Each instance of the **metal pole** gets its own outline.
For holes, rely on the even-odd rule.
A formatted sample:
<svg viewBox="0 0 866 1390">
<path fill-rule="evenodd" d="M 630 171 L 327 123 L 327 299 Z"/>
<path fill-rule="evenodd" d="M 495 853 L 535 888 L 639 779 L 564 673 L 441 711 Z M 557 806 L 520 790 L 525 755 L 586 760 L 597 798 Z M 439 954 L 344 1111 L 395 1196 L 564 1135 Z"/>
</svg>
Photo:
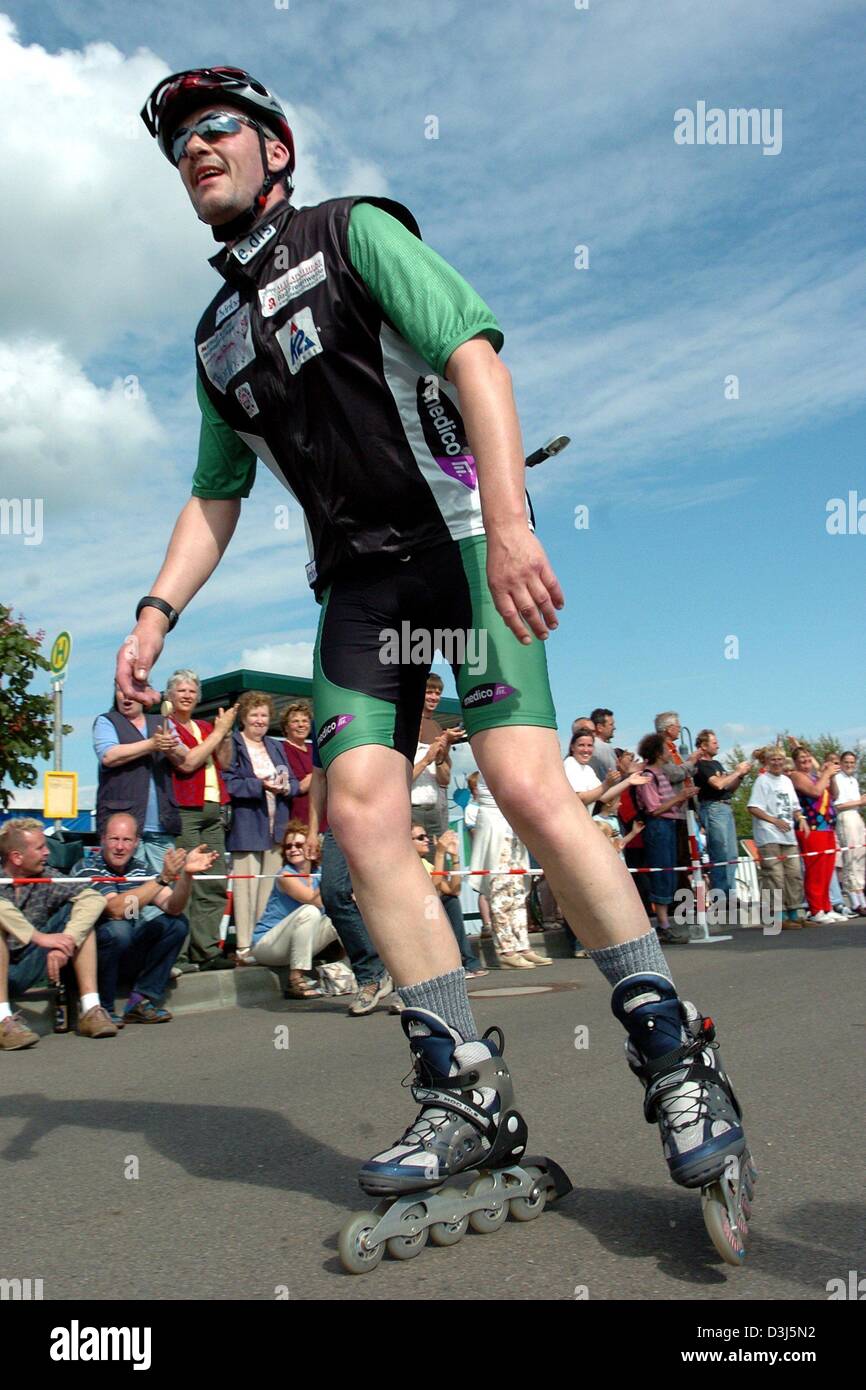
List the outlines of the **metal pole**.
<svg viewBox="0 0 866 1390">
<path fill-rule="evenodd" d="M 54 746 L 54 771 L 62 771 L 62 731 L 63 727 L 62 716 L 62 682 L 56 680 L 53 684 L 54 698 L 53 712 L 54 718 L 53 740 Z"/>
<path fill-rule="evenodd" d="M 63 681 L 57 681 L 53 682 L 54 700 L 54 771 L 62 771 L 62 733 L 63 729 L 62 702 Z M 54 824 L 56 837 L 61 840 L 63 834 L 62 819 L 55 817 Z"/>
</svg>

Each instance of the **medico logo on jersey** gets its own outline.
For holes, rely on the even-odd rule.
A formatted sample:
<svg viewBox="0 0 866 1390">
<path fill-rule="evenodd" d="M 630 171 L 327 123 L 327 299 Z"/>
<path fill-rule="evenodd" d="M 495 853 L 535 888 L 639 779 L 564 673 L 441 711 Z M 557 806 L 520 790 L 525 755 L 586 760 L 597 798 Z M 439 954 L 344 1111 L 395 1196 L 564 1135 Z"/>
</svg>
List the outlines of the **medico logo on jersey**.
<svg viewBox="0 0 866 1390">
<path fill-rule="evenodd" d="M 476 462 L 469 449 L 464 424 L 455 404 L 441 388 L 431 389 L 428 378 L 419 376 L 416 387 L 417 409 L 426 443 L 439 469 L 471 491 L 477 488 Z"/>
</svg>

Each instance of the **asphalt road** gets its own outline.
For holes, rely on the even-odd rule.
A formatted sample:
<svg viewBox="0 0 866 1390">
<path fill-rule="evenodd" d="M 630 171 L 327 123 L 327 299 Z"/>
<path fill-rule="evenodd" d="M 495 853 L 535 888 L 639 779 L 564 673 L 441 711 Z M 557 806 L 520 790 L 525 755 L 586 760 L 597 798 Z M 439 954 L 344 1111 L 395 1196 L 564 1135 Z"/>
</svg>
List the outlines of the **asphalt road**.
<svg viewBox="0 0 866 1390">
<path fill-rule="evenodd" d="M 469 1233 L 457 1247 L 424 1250 L 413 1262 L 385 1261 L 361 1278 L 343 1274 L 336 1255 L 336 1233 L 348 1214 L 372 1205 L 355 1184 L 356 1163 L 398 1136 L 414 1111 L 399 1083 L 408 1070 L 408 1054 L 398 1019 L 385 1013 L 354 1021 L 345 1015 L 345 1001 L 286 1002 L 180 1018 L 165 1026 L 130 1028 L 109 1042 L 49 1035 L 34 1049 L 1 1056 L 0 1178 L 7 1200 L 0 1278 L 43 1278 L 44 1298 L 215 1299 L 438 1299 L 573 1299 L 584 1288 L 589 1299 L 827 1300 L 827 1280 L 866 1270 L 863 1181 L 864 956 L 866 925 L 763 936 L 753 931 L 708 947 L 671 948 L 671 962 L 682 993 L 717 1020 L 723 1056 L 746 1111 L 747 1131 L 760 1173 L 748 1262 L 738 1271 L 720 1262 L 704 1230 L 698 1195 L 678 1189 L 668 1179 L 656 1130 L 641 1117 L 641 1088 L 624 1063 L 620 1029 L 609 1013 L 609 989 L 590 961 L 563 961 L 531 976 L 498 971 L 477 983 L 475 1006 L 480 1027 L 500 1023 L 534 1152 L 547 1152 L 567 1169 L 576 1191 L 529 1225 L 508 1222 L 491 1236 Z M 487 988 L 552 985 L 551 993 L 485 998 Z M 588 1029 L 588 1047 L 575 1047 L 577 1027 Z M 288 1025 L 288 1048 L 277 1046 L 279 1028 Z"/>
</svg>

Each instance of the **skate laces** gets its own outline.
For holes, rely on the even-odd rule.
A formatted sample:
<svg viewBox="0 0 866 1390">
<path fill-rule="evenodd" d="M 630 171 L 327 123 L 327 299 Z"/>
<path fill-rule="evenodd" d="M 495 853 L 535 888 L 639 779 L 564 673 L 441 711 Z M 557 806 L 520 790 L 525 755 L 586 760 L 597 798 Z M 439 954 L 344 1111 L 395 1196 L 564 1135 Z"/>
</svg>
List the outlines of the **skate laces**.
<svg viewBox="0 0 866 1390">
<path fill-rule="evenodd" d="M 703 1017 L 694 1010 L 694 1017 L 687 1017 L 687 1027 L 692 1036 L 683 1046 L 681 1060 L 685 1064 L 683 1080 L 677 1081 L 675 1072 L 659 1079 L 654 1098 L 664 1115 L 668 1128 L 676 1134 L 710 1118 L 710 1110 L 708 1092 L 709 1083 L 706 1077 L 689 1081 L 689 1063 L 702 1062 L 711 1070 L 716 1071 L 713 1054 L 719 1047 L 714 1041 L 715 1031 L 712 1019 Z M 697 1035 L 692 1031 L 696 1025 L 698 1029 Z"/>
</svg>

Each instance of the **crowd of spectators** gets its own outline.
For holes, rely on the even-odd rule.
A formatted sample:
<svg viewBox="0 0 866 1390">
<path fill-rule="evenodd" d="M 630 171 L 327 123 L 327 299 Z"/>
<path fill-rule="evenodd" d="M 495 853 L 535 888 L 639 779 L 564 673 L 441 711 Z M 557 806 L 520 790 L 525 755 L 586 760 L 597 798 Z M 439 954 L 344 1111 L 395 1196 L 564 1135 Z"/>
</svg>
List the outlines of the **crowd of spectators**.
<svg viewBox="0 0 866 1390">
<path fill-rule="evenodd" d="M 53 982 L 70 973 L 80 998 L 78 1030 L 91 1037 L 115 1036 L 126 1024 L 170 1022 L 164 1000 L 170 981 L 188 973 L 253 966 L 285 969 L 285 997 L 306 1000 L 328 988 L 328 962 L 343 957 L 340 978 L 354 994 L 348 1012 L 363 1017 L 387 997 L 394 1012 L 402 1007 L 355 901 L 346 861 L 327 824 L 326 780 L 315 756 L 313 710 L 297 700 L 282 713 L 280 738 L 271 734 L 277 715 L 269 694 L 250 691 L 212 721 L 194 717 L 202 691 L 195 671 L 184 668 L 171 675 L 162 714 L 150 713 L 115 689 L 111 709 L 94 720 L 93 743 L 99 766 L 96 811 L 99 848 L 72 869 L 76 883 L 55 883 L 42 824 L 35 820 L 9 820 L 0 831 L 0 865 L 4 877 L 45 877 L 45 884 L 0 885 L 0 1047 L 9 1051 L 38 1041 L 9 1003 L 45 975 Z M 757 773 L 748 801 L 760 885 L 781 908 L 784 928 L 821 925 L 865 913 L 866 828 L 853 751 L 818 762 L 804 744 L 768 746 L 728 770 L 718 761 L 719 741 L 713 729 L 701 729 L 691 753 L 682 748 L 679 715 L 663 711 L 634 751 L 615 746 L 615 714 L 601 706 L 574 721 L 563 770 L 576 796 L 632 872 L 650 923 L 665 943 L 691 939 L 671 908 L 698 855 L 708 862 L 709 884 L 732 902 L 740 850 L 731 801 L 746 775 Z M 491 936 L 499 967 L 526 970 L 552 963 L 529 942 L 528 851 L 501 812 L 478 771 L 470 774 L 463 822 L 471 838 L 470 883 L 478 898 L 482 934 Z M 412 839 L 456 938 L 467 977 L 487 974 L 463 923 L 460 837 L 447 825 L 453 747 L 466 737 L 461 727 L 444 729 L 435 718 L 444 683 L 432 672 L 427 684 L 411 781 Z M 586 954 L 547 890 L 548 909 L 571 931 L 576 955 Z M 224 951 L 230 907 L 236 942 L 233 955 Z M 122 1014 L 115 1003 L 120 983 L 130 990 Z"/>
</svg>

